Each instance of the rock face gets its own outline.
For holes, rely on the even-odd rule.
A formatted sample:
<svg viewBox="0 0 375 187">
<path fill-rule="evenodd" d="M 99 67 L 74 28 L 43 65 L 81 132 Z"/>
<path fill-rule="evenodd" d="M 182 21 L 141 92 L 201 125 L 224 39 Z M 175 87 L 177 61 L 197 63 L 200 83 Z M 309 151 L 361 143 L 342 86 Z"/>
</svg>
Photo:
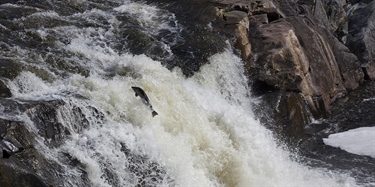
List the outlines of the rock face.
<svg viewBox="0 0 375 187">
<path fill-rule="evenodd" d="M 247 15 L 248 14 L 242 11 L 234 10 L 232 11 L 223 13 L 223 14 L 218 16 L 222 16 L 225 21 L 225 26 L 227 29 L 234 30 L 235 32 L 235 37 L 236 39 L 234 43 L 235 47 L 241 51 L 241 55 L 242 59 L 247 59 L 249 56 L 251 52 L 251 46 L 248 35 L 249 29 L 249 20 Z"/>
<path fill-rule="evenodd" d="M 363 2 L 357 4 L 353 6 L 347 19 L 348 32 L 347 37 L 346 44 L 351 51 L 357 56 L 365 73 L 367 79 L 375 80 L 375 51 L 374 47 L 375 41 L 375 11 L 374 13 L 375 5 L 375 1 L 370 1 L 361 3 Z"/>
<path fill-rule="evenodd" d="M 252 33 L 251 42 L 253 45 L 253 59 L 247 62 L 247 66 L 248 72 L 251 78 L 258 81 L 262 81 L 278 90 L 290 92 L 301 92 L 305 97 L 315 116 L 319 116 L 323 112 L 327 111 L 331 102 L 346 93 L 347 89 L 351 90 L 357 88 L 361 82 L 363 75 L 357 60 L 354 55 L 348 54 L 346 48 L 334 38 L 316 28 L 310 20 L 306 18 L 297 17 L 281 19 L 269 24 L 264 24 L 259 27 L 251 27 L 250 32 Z M 352 60 L 347 60 L 341 59 L 340 63 L 337 59 L 344 55 L 349 56 Z M 343 68 L 347 67 L 353 67 L 349 70 Z M 341 72 L 340 66 L 345 71 Z"/>
<path fill-rule="evenodd" d="M 336 99 L 346 95 L 349 91 L 357 89 L 363 82 L 365 78 L 372 79 L 371 50 L 368 46 L 373 46 L 372 18 L 373 2 L 365 4 L 365 2 L 353 5 L 349 4 L 345 1 L 299 1 L 293 2 L 280 0 L 276 1 L 216 1 L 226 7 L 221 10 L 223 19 L 232 12 L 242 11 L 248 15 L 249 23 L 247 38 L 241 31 L 240 27 L 233 28 L 238 34 L 234 36 L 239 41 L 249 40 L 250 53 L 241 45 L 235 44 L 234 46 L 241 51 L 241 56 L 245 63 L 245 67 L 254 93 L 264 98 L 276 96 L 271 92 L 277 92 L 279 101 L 269 104 L 275 109 L 273 118 L 283 124 L 290 123 L 290 127 L 285 127 L 287 135 L 296 134 L 296 129 L 302 129 L 305 124 L 309 123 L 311 118 L 321 118 L 327 115 L 331 105 Z M 352 13 L 356 9 L 363 10 L 367 14 L 357 13 Z M 345 27 L 350 31 L 345 35 Z M 236 19 L 231 18 L 230 20 L 240 20 L 237 15 Z M 240 21 L 236 23 L 240 26 Z M 369 28 L 363 30 L 359 28 Z M 264 99 L 270 101 L 274 99 Z"/>
</svg>

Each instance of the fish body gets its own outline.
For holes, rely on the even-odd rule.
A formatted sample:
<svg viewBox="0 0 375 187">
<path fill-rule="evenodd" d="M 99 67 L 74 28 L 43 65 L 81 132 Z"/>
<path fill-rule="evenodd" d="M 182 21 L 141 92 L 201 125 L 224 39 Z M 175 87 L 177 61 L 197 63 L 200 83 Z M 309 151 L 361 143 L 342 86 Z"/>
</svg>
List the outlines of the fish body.
<svg viewBox="0 0 375 187">
<path fill-rule="evenodd" d="M 147 95 L 142 88 L 138 87 L 133 87 L 135 86 L 131 87 L 135 93 L 136 98 L 138 96 L 139 96 L 145 105 L 146 104 L 152 111 L 152 115 L 153 117 L 159 114 L 153 109 L 153 108 Z"/>
</svg>

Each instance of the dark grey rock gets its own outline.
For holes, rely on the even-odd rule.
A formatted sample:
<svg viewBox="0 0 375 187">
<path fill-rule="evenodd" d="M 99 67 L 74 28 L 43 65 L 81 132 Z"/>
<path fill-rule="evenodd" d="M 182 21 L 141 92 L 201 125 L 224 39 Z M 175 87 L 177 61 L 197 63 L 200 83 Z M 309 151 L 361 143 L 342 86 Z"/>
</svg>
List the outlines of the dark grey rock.
<svg viewBox="0 0 375 187">
<path fill-rule="evenodd" d="M 355 5 L 349 16 L 348 23 L 348 32 L 346 43 L 351 52 L 355 54 L 358 58 L 365 73 L 367 79 L 375 79 L 375 48 L 373 47 L 375 44 L 375 9 L 375 1 L 371 1 L 371 2 L 367 4 L 363 3 L 359 3 Z"/>
<path fill-rule="evenodd" d="M 61 172 L 61 168 L 54 162 L 46 159 L 46 157 L 39 152 L 35 147 L 35 135 L 27 129 L 24 123 L 4 119 L 0 119 L 0 131 L 2 135 L 0 145 L 2 152 L 2 158 L 0 158 L 0 186 L 50 186 L 48 184 L 59 183 L 58 172 Z"/>
<path fill-rule="evenodd" d="M 5 98 L 12 97 L 12 94 L 10 90 L 4 82 L 5 81 L 0 80 L 0 97 Z"/>
<path fill-rule="evenodd" d="M 20 64 L 13 60 L 9 59 L 0 58 L 0 73 L 1 77 L 8 78 L 8 79 L 12 79 L 19 75 L 22 69 L 22 66 Z"/>
</svg>

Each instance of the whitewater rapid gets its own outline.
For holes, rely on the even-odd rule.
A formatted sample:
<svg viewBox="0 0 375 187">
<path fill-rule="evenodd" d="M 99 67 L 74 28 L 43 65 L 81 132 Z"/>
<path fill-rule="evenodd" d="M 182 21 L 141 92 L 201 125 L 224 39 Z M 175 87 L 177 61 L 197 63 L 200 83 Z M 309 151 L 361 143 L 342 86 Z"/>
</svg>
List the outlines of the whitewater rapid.
<svg viewBox="0 0 375 187">
<path fill-rule="evenodd" d="M 62 99 L 66 104 L 58 108 L 59 122 L 69 130 L 70 134 L 61 147 L 49 148 L 40 140 L 40 149 L 48 158 L 61 164 L 65 169 L 66 182 L 62 186 L 83 186 L 82 175 L 86 175 L 91 186 L 101 187 L 112 186 L 136 186 L 142 184 L 146 186 L 226 186 L 230 187 L 241 186 L 356 186 L 354 179 L 345 174 L 335 173 L 326 169 L 311 168 L 298 162 L 298 156 L 285 150 L 269 131 L 257 120 L 252 111 L 251 103 L 258 101 L 251 96 L 240 58 L 235 55 L 230 46 L 224 51 L 210 57 L 208 62 L 194 76 L 186 78 L 178 67 L 170 71 L 159 62 L 144 55 L 135 55 L 128 53 L 119 53 L 106 44 L 112 40 L 118 21 L 110 13 L 99 10 L 92 10 L 72 16 L 89 18 L 99 15 L 106 18 L 111 25 L 109 29 L 80 28 L 74 27 L 41 28 L 38 32 L 42 37 L 53 31 L 70 38 L 70 43 L 58 43 L 62 49 L 82 57 L 76 59 L 81 65 L 89 68 L 91 73 L 87 76 L 72 74 L 63 78 L 57 77 L 49 83 L 30 72 L 23 72 L 9 85 L 15 98 L 37 100 Z M 152 117 L 151 112 L 132 91 L 131 86 L 137 86 L 144 89 L 159 115 Z M 150 166 L 158 167 L 150 175 L 159 177 L 153 177 L 135 175 L 131 168 L 147 170 Z M 80 167 L 74 168 L 64 162 L 63 155 L 68 155 L 80 163 Z M 147 161 L 134 163 L 123 150 L 142 156 Z M 149 5 L 132 4 L 134 11 L 154 10 L 156 6 L 150 9 Z M 123 5 L 112 10 L 123 13 L 128 10 Z M 143 12 L 133 13 L 139 19 L 147 19 L 141 16 Z M 50 11 L 42 16 L 58 16 Z M 83 116 L 77 116 L 75 112 L 78 108 L 82 112 Z M 143 20 L 146 25 L 158 20 Z"/>
<path fill-rule="evenodd" d="M 88 100 L 66 97 L 60 97 L 66 102 L 83 110 L 90 123 L 89 127 L 74 133 L 78 129 L 69 119 L 74 117 L 69 110 L 62 108 L 60 122 L 74 132 L 63 147 L 49 152 L 57 157 L 61 153 L 67 153 L 82 163 L 93 186 L 111 186 L 103 175 L 103 168 L 109 168 L 114 173 L 116 182 L 114 186 L 132 186 L 138 183 L 138 179 L 127 175 L 128 167 L 132 164 L 121 151 L 121 142 L 126 144 L 129 150 L 145 155 L 166 169 L 165 180 L 157 181 L 157 185 L 168 186 L 172 185 L 181 186 L 352 186 L 353 182 L 329 171 L 311 169 L 292 160 L 289 153 L 278 146 L 271 133 L 256 120 L 250 106 L 252 101 L 247 88 L 240 59 L 228 50 L 222 53 L 212 56 L 210 64 L 206 65 L 193 77 L 187 78 L 177 69 L 170 71 L 157 62 L 143 55 L 135 56 L 129 54 L 117 57 L 110 64 L 116 63 L 119 68 L 130 68 L 130 76 L 115 76 L 111 78 L 95 75 L 84 77 L 76 75 L 68 79 L 47 84 L 30 73 L 24 73 L 18 81 L 27 80 L 27 85 L 33 86 L 30 95 L 53 95 L 58 90 L 62 91 L 67 89 L 83 96 Z M 139 86 L 145 90 L 159 115 L 153 118 L 150 109 L 134 96 L 131 86 Z M 88 106 L 93 106 L 106 115 L 102 121 L 89 112 L 85 113 Z M 71 178 L 70 184 L 77 185 L 74 181 L 81 173 L 73 169 L 66 174 Z M 97 52 L 99 59 L 107 54 Z"/>
</svg>

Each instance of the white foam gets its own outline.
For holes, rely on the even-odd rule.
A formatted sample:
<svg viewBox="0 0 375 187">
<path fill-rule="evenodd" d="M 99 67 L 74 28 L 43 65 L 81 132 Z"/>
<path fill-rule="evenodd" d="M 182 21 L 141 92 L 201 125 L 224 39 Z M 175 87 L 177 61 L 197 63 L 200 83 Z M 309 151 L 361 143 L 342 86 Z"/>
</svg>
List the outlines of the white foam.
<svg viewBox="0 0 375 187">
<path fill-rule="evenodd" d="M 363 102 L 366 102 L 375 100 L 375 98 L 367 98 L 363 99 Z"/>
<path fill-rule="evenodd" d="M 170 26 L 169 22 L 174 21 L 175 23 L 175 18 L 174 14 L 164 11 L 154 6 L 139 3 L 133 2 L 128 2 L 121 6 L 113 9 L 116 11 L 122 13 L 127 13 L 131 15 L 138 20 L 141 26 L 146 29 L 149 34 L 154 35 L 158 35 L 159 31 L 164 29 L 172 31 L 176 29 L 176 28 Z"/>
<path fill-rule="evenodd" d="M 110 120 L 101 127 L 93 128 L 86 132 L 87 141 L 96 140 L 95 148 L 88 150 L 81 146 L 80 140 L 76 143 L 69 144 L 67 151 L 85 162 L 99 162 L 92 159 L 92 155 L 83 156 L 79 154 L 103 154 L 109 163 L 115 163 L 122 159 L 116 141 L 130 143 L 131 150 L 144 153 L 164 167 L 177 185 L 182 186 L 297 186 L 316 185 L 343 186 L 352 184 L 350 178 L 342 183 L 337 182 L 336 175 L 328 176 L 318 170 L 311 170 L 290 160 L 288 153 L 277 147 L 276 141 L 268 130 L 252 117 L 251 107 L 243 103 L 251 102 L 247 94 L 239 63 L 239 59 L 229 51 L 211 57 L 211 64 L 202 67 L 202 71 L 192 78 L 187 79 L 177 71 L 170 72 L 159 63 L 144 56 L 124 56 L 122 63 L 143 76 L 137 78 L 117 76 L 110 80 L 94 76 L 85 78 L 81 77 L 71 83 L 87 87 L 85 91 L 104 111 L 108 111 Z M 130 87 L 135 85 L 142 87 L 147 93 L 159 115 L 153 118 L 149 110 L 134 94 Z M 120 174 L 128 162 L 113 165 L 114 170 Z M 101 172 L 95 168 L 87 167 L 92 173 L 90 178 L 94 178 Z M 102 185 L 102 181 L 91 181 L 98 185 Z M 128 178 L 123 180 L 129 182 L 135 179 Z M 129 136 L 133 137 L 129 142 Z"/>
<path fill-rule="evenodd" d="M 354 129 L 347 131 L 329 135 L 328 138 L 324 138 L 323 140 L 326 145 L 329 145 L 334 147 L 338 147 L 346 151 L 354 154 L 371 156 L 371 157 L 375 158 L 375 127 L 362 127 L 360 128 Z"/>
<path fill-rule="evenodd" d="M 125 143 L 130 152 L 146 157 L 151 161 L 159 164 L 166 173 L 160 173 L 164 180 L 153 184 L 164 186 L 322 186 L 356 186 L 352 178 L 335 173 L 309 168 L 291 160 L 289 153 L 276 145 L 277 141 L 267 129 L 255 119 L 250 104 L 252 100 L 249 95 L 247 85 L 240 59 L 228 49 L 221 53 L 213 55 L 205 66 L 191 78 L 186 78 L 177 67 L 171 72 L 159 63 L 144 55 L 118 54 L 107 45 L 101 45 L 106 38 L 111 36 L 111 30 L 89 28 L 63 27 L 58 29 L 65 33 L 70 33 L 71 43 L 62 49 L 83 57 L 78 63 L 90 67 L 90 76 L 73 75 L 65 79 L 47 83 L 29 73 L 24 73 L 14 81 L 13 88 L 16 97 L 30 95 L 30 97 L 46 96 L 64 90 L 74 91 L 88 99 L 69 97 L 62 98 L 67 104 L 58 110 L 59 122 L 71 131 L 72 135 L 61 148 L 49 150 L 50 157 L 60 161 L 59 155 L 68 154 L 82 163 L 92 186 L 111 186 L 110 179 L 105 177 L 106 171 L 110 171 L 117 186 L 133 186 L 138 182 L 138 178 L 128 170 L 132 163 L 121 149 L 121 143 Z M 139 86 L 145 90 L 155 109 L 159 114 L 153 118 L 150 111 L 132 91 L 131 86 Z M 80 172 L 66 164 L 67 184 L 79 184 Z M 102 73 L 109 67 L 126 68 L 129 73 L 122 76 L 118 75 L 109 78 Z M 79 129 L 76 125 L 83 125 L 72 119 L 78 118 L 72 108 L 79 108 L 83 116 L 87 119 L 88 127 Z M 141 16 L 146 24 L 151 24 L 147 20 L 155 6 L 142 11 Z M 104 115 L 102 120 L 98 120 L 97 114 L 89 109 L 94 108 Z M 132 11 L 129 7 L 124 6 L 114 9 L 121 12 Z M 147 163 L 139 163 L 139 168 L 148 168 Z M 138 11 L 137 4 L 133 3 L 131 7 Z"/>
</svg>

